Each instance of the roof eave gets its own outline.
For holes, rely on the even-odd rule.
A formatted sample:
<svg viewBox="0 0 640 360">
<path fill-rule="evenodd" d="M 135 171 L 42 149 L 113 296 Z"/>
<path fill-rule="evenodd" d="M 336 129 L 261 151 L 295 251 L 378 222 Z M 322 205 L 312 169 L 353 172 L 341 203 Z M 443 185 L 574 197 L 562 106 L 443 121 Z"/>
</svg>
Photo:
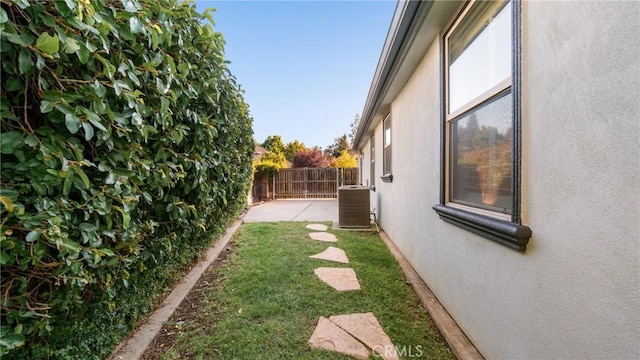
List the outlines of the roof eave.
<svg viewBox="0 0 640 360">
<path fill-rule="evenodd" d="M 405 0 L 400 0 L 397 5 L 394 14 L 368 94 L 353 144 L 354 150 L 361 150 L 375 127 L 389 111 L 391 103 L 400 91 L 423 57 L 431 43 L 437 38 L 441 28 L 452 12 L 459 3 L 455 1 L 439 1 L 429 0 L 425 1 Z"/>
</svg>

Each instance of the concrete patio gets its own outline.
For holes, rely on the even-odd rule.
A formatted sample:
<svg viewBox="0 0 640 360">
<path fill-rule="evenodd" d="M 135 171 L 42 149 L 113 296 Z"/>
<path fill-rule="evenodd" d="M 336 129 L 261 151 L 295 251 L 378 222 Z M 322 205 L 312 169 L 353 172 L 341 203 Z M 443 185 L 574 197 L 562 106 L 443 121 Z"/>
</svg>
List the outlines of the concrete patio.
<svg viewBox="0 0 640 360">
<path fill-rule="evenodd" d="M 312 221 L 321 222 L 331 221 L 336 225 L 338 221 L 338 203 L 337 199 L 314 199 L 310 200 L 304 199 L 294 200 L 275 200 L 251 207 L 248 212 L 244 217 L 244 222 L 264 222 L 295 221 L 308 222 Z"/>
</svg>

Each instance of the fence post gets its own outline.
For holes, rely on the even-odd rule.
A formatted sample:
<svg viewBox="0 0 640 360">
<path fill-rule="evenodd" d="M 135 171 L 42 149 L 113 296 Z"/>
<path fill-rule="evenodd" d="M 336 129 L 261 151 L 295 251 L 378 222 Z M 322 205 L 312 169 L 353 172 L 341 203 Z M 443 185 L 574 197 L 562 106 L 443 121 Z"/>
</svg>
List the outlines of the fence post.
<svg viewBox="0 0 640 360">
<path fill-rule="evenodd" d="M 276 174 L 275 171 L 272 177 L 273 183 L 273 189 L 272 193 L 273 199 L 274 201 L 276 198 Z"/>
<path fill-rule="evenodd" d="M 309 168 L 305 167 L 303 173 L 304 177 L 303 188 L 303 195 L 305 199 L 308 198 L 308 169 Z"/>
</svg>

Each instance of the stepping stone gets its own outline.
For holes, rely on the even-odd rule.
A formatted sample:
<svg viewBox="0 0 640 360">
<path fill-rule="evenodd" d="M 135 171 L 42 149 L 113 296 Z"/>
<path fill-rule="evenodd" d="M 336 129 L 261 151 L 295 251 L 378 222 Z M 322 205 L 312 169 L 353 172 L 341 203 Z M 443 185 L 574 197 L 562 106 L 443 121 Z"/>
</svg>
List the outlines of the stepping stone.
<svg viewBox="0 0 640 360">
<path fill-rule="evenodd" d="M 362 344 L 336 325 L 324 317 L 320 317 L 316 327 L 311 337 L 308 342 L 311 347 L 329 350 L 352 356 L 359 359 L 368 359 L 369 353 L 368 349 Z"/>
<path fill-rule="evenodd" d="M 313 233 L 309 233 L 310 238 L 316 240 L 327 242 L 336 242 L 339 240 L 333 234 L 325 232 L 311 232 Z"/>
<path fill-rule="evenodd" d="M 308 343 L 313 348 L 319 348 L 338 352 L 361 359 L 367 359 L 371 352 L 375 353 L 376 357 L 381 357 L 386 360 L 398 360 L 400 359 L 395 347 L 382 328 L 376 317 L 371 313 L 358 313 L 346 315 L 335 315 L 328 318 L 320 317 L 317 326 Z"/>
<path fill-rule="evenodd" d="M 322 259 L 325 260 L 343 263 L 350 263 L 344 251 L 338 248 L 331 246 L 324 251 L 318 254 L 310 256 L 310 258 Z"/>
<path fill-rule="evenodd" d="M 365 346 L 384 358 L 386 360 L 391 360 L 400 359 L 391 340 L 384 331 L 382 327 L 373 313 L 358 313 L 356 314 L 330 316 L 329 320 L 350 334 L 359 341 L 363 343 Z"/>
<path fill-rule="evenodd" d="M 318 231 L 325 231 L 329 228 L 326 225 L 322 224 L 310 224 L 305 227 L 308 229 Z"/>
<path fill-rule="evenodd" d="M 321 280 L 329 285 L 339 292 L 355 290 L 360 290 L 360 285 L 354 270 L 351 268 L 334 268 L 322 267 L 314 270 L 314 272 Z"/>
</svg>

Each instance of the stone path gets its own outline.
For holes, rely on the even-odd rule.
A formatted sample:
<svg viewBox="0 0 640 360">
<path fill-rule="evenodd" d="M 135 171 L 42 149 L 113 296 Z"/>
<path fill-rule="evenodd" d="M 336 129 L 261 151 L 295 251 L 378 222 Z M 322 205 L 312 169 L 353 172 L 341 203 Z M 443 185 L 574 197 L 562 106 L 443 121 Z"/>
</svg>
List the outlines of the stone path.
<svg viewBox="0 0 640 360">
<path fill-rule="evenodd" d="M 386 359 L 399 359 L 393 344 L 374 315 L 374 313 L 366 313 L 343 315 L 334 315 L 328 319 L 352 335 L 356 339 L 361 342 L 369 349 Z"/>
<path fill-rule="evenodd" d="M 319 348 L 343 353 L 361 359 L 367 359 L 372 351 L 384 359 L 389 360 L 393 360 L 400 359 L 393 344 L 382 328 L 376 317 L 371 313 L 358 313 L 360 314 L 336 315 L 327 318 L 321 317 L 309 341 L 309 345 L 313 348 Z"/>
<path fill-rule="evenodd" d="M 357 279 L 355 271 L 351 268 L 337 268 L 321 267 L 314 270 L 314 272 L 321 280 L 329 285 L 339 292 L 347 291 L 360 290 L 360 285 Z"/>
<path fill-rule="evenodd" d="M 325 317 L 320 317 L 316 327 L 309 341 L 310 347 L 328 350 L 342 353 L 360 359 L 368 359 L 370 352 L 364 345 L 338 326 Z"/>
<path fill-rule="evenodd" d="M 309 257 L 319 259 L 325 260 L 343 263 L 349 263 L 348 258 L 343 250 L 332 246 L 331 246 L 324 251 L 318 254 Z"/>
<path fill-rule="evenodd" d="M 309 229 L 317 231 L 326 231 L 328 228 L 328 226 L 323 224 L 310 224 L 305 227 L 308 229 Z"/>
<path fill-rule="evenodd" d="M 372 312 L 341 315 L 333 315 L 328 318 L 320 317 L 313 333 L 308 342 L 310 347 L 339 352 L 360 359 L 368 359 L 370 354 L 374 353 L 386 360 L 395 360 L 399 358 L 391 339 L 387 336 L 379 322 Z M 345 291 L 356 291 L 361 289 L 355 272 L 352 268 L 330 267 L 319 267 L 313 271 L 318 278 L 340 292 Z M 318 254 L 310 256 L 311 258 L 343 263 L 350 263 L 344 250 L 331 246 L 324 251 Z M 335 235 L 326 232 L 327 226 L 320 224 L 308 224 L 307 228 L 318 232 L 308 233 L 311 239 L 327 242 L 337 242 Z"/>
<path fill-rule="evenodd" d="M 336 242 L 339 240 L 333 234 L 326 232 L 313 232 L 309 234 L 310 238 L 314 239 L 315 240 L 327 242 Z"/>
</svg>

